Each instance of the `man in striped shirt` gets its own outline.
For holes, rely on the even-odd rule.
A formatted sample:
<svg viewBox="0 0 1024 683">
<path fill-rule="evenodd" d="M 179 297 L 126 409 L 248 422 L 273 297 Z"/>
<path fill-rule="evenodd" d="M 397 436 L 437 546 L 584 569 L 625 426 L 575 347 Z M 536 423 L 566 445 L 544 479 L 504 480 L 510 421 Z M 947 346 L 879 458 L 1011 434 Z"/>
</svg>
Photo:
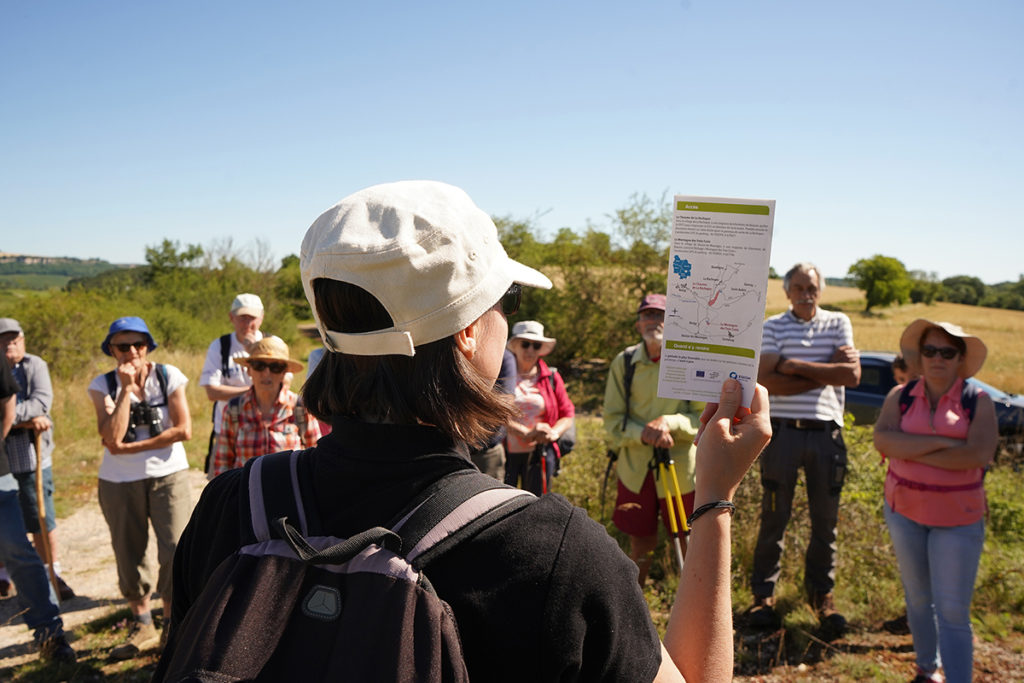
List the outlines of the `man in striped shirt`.
<svg viewBox="0 0 1024 683">
<path fill-rule="evenodd" d="M 751 626 L 770 627 L 779 625 L 773 594 L 781 570 L 780 563 L 784 534 L 791 515 L 794 492 L 800 467 L 805 473 L 811 532 L 805 558 L 805 585 L 809 600 L 828 636 L 837 637 L 845 630 L 846 620 L 835 608 L 833 596 L 836 553 L 836 530 L 840 494 L 846 470 L 847 455 L 843 437 L 845 386 L 855 387 L 860 381 L 859 353 L 854 346 L 851 322 L 845 314 L 819 309 L 818 301 L 825 284 L 818 268 L 810 263 L 798 263 L 784 275 L 783 286 L 792 308 L 765 320 L 758 379 L 769 391 L 773 438 L 759 459 L 763 492 L 760 532 L 755 550 L 751 585 L 755 603 L 749 613 Z"/>
</svg>

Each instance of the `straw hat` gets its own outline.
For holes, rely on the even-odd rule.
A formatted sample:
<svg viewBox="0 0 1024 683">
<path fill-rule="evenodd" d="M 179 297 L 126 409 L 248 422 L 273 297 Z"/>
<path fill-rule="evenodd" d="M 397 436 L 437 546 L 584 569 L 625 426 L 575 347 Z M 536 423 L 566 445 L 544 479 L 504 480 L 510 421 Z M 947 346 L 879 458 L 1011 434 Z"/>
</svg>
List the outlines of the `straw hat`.
<svg viewBox="0 0 1024 683">
<path fill-rule="evenodd" d="M 539 352 L 540 356 L 545 356 L 552 351 L 556 343 L 556 339 L 544 336 L 544 327 L 540 322 L 534 321 L 519 321 L 513 327 L 511 335 L 506 347 L 511 350 L 515 341 L 521 339 L 540 342 L 543 344 Z"/>
<path fill-rule="evenodd" d="M 973 376 L 981 369 L 987 355 L 987 346 L 976 336 L 967 334 L 960 326 L 946 322 L 936 322 L 925 319 L 916 319 L 903 332 L 900 339 L 900 346 L 908 367 L 912 373 L 920 374 L 922 371 L 919 344 L 922 336 L 928 328 L 939 328 L 951 336 L 962 339 L 966 345 L 966 350 L 959 372 L 959 377 L 966 378 Z"/>
<path fill-rule="evenodd" d="M 254 343 L 250 348 L 248 357 L 237 359 L 236 362 L 249 366 L 251 361 L 260 360 L 266 362 L 286 362 L 288 372 L 296 372 L 302 370 L 304 366 L 300 361 L 290 358 L 289 348 L 283 340 L 275 336 L 268 336 Z"/>
</svg>

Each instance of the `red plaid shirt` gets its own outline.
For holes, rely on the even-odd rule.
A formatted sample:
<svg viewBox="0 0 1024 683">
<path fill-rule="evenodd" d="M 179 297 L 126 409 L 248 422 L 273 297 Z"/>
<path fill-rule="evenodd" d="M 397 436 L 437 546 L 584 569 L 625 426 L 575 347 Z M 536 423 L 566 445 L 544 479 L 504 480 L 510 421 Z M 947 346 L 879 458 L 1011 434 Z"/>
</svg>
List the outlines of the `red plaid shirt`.
<svg viewBox="0 0 1024 683">
<path fill-rule="evenodd" d="M 236 408 L 233 399 L 225 410 L 221 430 L 218 434 L 215 447 L 213 474 L 217 475 L 229 469 L 240 467 L 251 458 L 278 451 L 315 446 L 321 435 L 318 421 L 306 411 L 305 415 L 306 421 L 304 434 L 299 433 L 300 427 L 295 418 L 295 409 L 299 396 L 291 391 L 282 392 L 284 401 L 280 397 L 276 403 L 273 417 L 267 421 L 263 417 L 255 397 L 255 390 L 251 388 L 240 399 L 240 405 Z"/>
</svg>

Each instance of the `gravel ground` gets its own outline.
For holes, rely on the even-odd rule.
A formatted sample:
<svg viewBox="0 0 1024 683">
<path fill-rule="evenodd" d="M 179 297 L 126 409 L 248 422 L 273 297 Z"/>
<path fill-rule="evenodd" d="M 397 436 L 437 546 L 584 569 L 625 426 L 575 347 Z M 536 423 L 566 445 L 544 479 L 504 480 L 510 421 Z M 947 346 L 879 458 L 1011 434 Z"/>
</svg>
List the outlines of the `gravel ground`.
<svg viewBox="0 0 1024 683">
<path fill-rule="evenodd" d="M 108 529 L 95 499 L 66 518 L 58 520 L 59 554 L 63 577 L 76 593 L 76 597 L 61 604 L 61 613 L 67 631 L 126 606 L 120 595 Z M 17 598 L 0 599 L 0 668 L 18 665 L 36 656 L 31 634 L 18 615 L 21 608 Z M 202 472 L 192 469 L 193 501 L 197 501 L 207 479 Z M 149 559 L 155 577 L 155 540 L 151 532 Z M 153 607 L 161 606 L 157 599 Z"/>
</svg>

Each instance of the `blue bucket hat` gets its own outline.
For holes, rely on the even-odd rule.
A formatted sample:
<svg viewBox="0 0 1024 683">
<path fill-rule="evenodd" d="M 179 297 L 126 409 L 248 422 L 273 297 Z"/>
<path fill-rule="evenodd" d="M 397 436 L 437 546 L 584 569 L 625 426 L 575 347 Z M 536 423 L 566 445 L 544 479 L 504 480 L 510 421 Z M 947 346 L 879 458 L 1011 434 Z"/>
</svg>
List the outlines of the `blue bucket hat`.
<svg viewBox="0 0 1024 683">
<path fill-rule="evenodd" d="M 140 317 L 132 316 L 120 318 L 111 323 L 108 333 L 101 345 L 101 349 L 105 355 L 112 356 L 110 348 L 110 341 L 113 336 L 122 332 L 137 332 L 145 335 L 148 342 L 148 350 L 151 351 L 155 349 L 157 345 L 146 324 Z"/>
</svg>

